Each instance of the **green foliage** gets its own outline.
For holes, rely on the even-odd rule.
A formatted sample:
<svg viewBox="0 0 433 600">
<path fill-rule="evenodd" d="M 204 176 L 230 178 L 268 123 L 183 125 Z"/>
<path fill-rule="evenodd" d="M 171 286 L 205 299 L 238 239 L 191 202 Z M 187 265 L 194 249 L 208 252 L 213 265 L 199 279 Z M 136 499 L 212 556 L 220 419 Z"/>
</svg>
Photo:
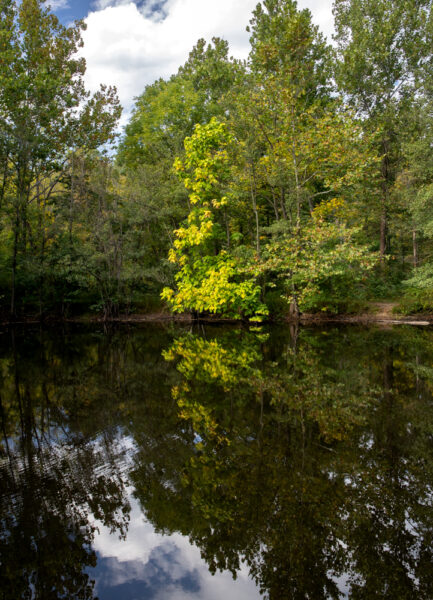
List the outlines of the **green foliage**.
<svg viewBox="0 0 433 600">
<path fill-rule="evenodd" d="M 260 287 L 255 284 L 254 279 L 244 280 L 242 269 L 237 260 L 221 247 L 222 236 L 221 231 L 215 222 L 215 213 L 227 204 L 227 199 L 223 194 L 222 189 L 229 172 L 227 147 L 232 141 L 224 124 L 212 119 L 207 126 L 197 125 L 193 136 L 185 140 L 186 157 L 184 161 L 176 160 L 175 167 L 190 193 L 191 210 L 185 227 L 179 228 L 175 233 L 174 247 L 170 252 L 170 260 L 179 266 L 179 270 L 175 277 L 177 289 L 164 288 L 162 298 L 168 301 L 174 312 L 182 312 L 186 310 L 215 313 L 234 318 L 240 318 L 244 316 L 258 320 L 267 312 L 266 308 L 260 301 Z"/>
<path fill-rule="evenodd" d="M 192 135 L 196 124 L 205 124 L 214 116 L 224 116 L 224 107 L 221 102 L 221 97 L 231 88 L 240 67 L 228 58 L 228 43 L 218 38 L 213 38 L 212 43 L 207 46 L 201 38 L 191 52 L 187 62 L 167 81 L 160 79 L 148 86 L 137 99 L 131 120 L 126 127 L 125 134 L 118 149 L 118 161 L 127 168 L 133 170 L 145 164 L 157 165 L 160 161 L 167 162 L 166 176 L 175 157 L 183 154 L 185 138 Z"/>
<path fill-rule="evenodd" d="M 421 289 L 417 287 L 410 288 L 408 284 L 401 298 L 397 307 L 397 312 L 407 315 L 421 313 L 433 313 L 433 298 L 431 288 L 427 289 Z"/>
<path fill-rule="evenodd" d="M 230 92 L 228 101 L 231 106 L 229 126 L 235 145 L 217 140 L 216 147 L 209 129 L 197 128 L 194 136 L 185 141 L 186 158 L 175 163 L 190 194 L 191 209 L 187 226 L 178 229 L 170 259 L 179 266 L 176 292 L 167 288 L 162 294 L 175 312 L 190 309 L 234 316 L 237 312 L 252 315 L 261 291 L 254 281 L 264 288 L 276 285 L 282 295 L 301 309 L 335 310 L 345 302 L 348 288 L 353 290 L 375 263 L 375 258 L 366 244 L 358 244 L 360 229 L 352 226 L 357 205 L 342 211 L 343 200 L 321 201 L 324 196 L 350 197 L 360 190 L 368 172 L 377 161 L 371 151 L 373 138 L 363 133 L 359 124 L 326 94 L 328 80 L 325 65 L 329 63 L 329 51 L 311 21 L 308 11 L 298 12 L 293 2 L 267 2 L 264 9 L 259 5 L 251 22 L 252 29 L 250 65 L 251 73 Z M 244 233 L 246 214 L 250 229 Z M 214 152 L 219 143 L 222 151 Z M 258 314 L 267 312 L 260 307 Z"/>
<path fill-rule="evenodd" d="M 424 75 L 432 65 L 431 46 L 432 25 L 429 0 L 408 0 L 404 2 L 397 2 L 393 0 L 334 0 L 334 11 L 339 60 L 336 67 L 338 81 L 358 109 L 381 124 L 386 123 L 385 127 L 390 126 L 401 108 L 413 99 L 413 95 Z"/>
<path fill-rule="evenodd" d="M 369 202 L 368 211 L 374 211 L 376 226 L 369 225 L 368 232 L 370 237 L 377 236 L 380 241 L 380 251 L 383 267 L 385 254 L 391 256 L 397 252 L 406 253 L 414 226 L 410 215 L 410 198 L 399 199 L 395 189 L 395 184 L 401 172 L 406 167 L 404 147 L 408 140 L 410 125 L 417 111 L 416 106 L 421 96 L 420 92 L 431 78 L 432 55 L 431 50 L 433 27 L 431 4 L 428 0 L 409 0 L 401 3 L 390 0 L 336 0 L 334 6 L 337 52 L 335 72 L 339 88 L 362 118 L 365 131 L 378 131 L 376 152 L 381 161 L 377 174 L 376 202 Z M 384 269 L 382 279 L 393 271 Z"/>
<path fill-rule="evenodd" d="M 177 175 L 172 165 L 176 157 L 183 161 L 184 153 L 184 140 L 193 135 L 195 124 L 205 124 L 214 116 L 223 116 L 226 111 L 223 99 L 226 92 L 232 85 L 241 67 L 229 58 L 227 42 L 215 37 L 207 46 L 204 40 L 199 40 L 185 64 L 167 81 L 160 80 L 149 86 L 137 100 L 132 119 L 126 128 L 125 135 L 119 147 L 117 158 L 124 176 L 123 194 L 127 197 L 128 210 L 142 230 L 140 238 L 142 257 L 137 269 L 146 274 L 147 280 L 158 295 L 163 287 L 174 283 L 174 266 L 166 258 L 173 241 L 173 231 L 179 230 L 190 211 L 189 199 L 183 179 Z"/>
<path fill-rule="evenodd" d="M 41 289 L 48 248 L 58 232 L 53 224 L 55 203 L 62 188 L 61 183 L 65 165 L 71 153 L 79 147 L 83 153 L 115 140 L 114 129 L 121 112 L 115 89 L 103 87 L 92 96 L 85 90 L 83 79 L 85 68 L 85 60 L 76 56 L 82 44 L 81 33 L 85 26 L 81 21 L 66 29 L 40 0 L 3 0 L 0 5 L 0 166 L 2 181 L 0 204 L 8 234 L 6 240 L 7 267 L 10 274 L 10 299 L 11 313 L 16 314 L 18 287 Z"/>
<path fill-rule="evenodd" d="M 200 39 L 176 74 L 148 85 L 138 98 L 115 157 L 109 158 L 97 148 L 113 141 L 120 109 L 114 88 L 102 88 L 91 98 L 83 86 L 84 62 L 78 55 L 84 23 L 64 28 L 41 0 L 3 0 L 0 5 L 0 304 L 3 313 L 87 310 L 91 306 L 108 317 L 149 305 L 148 299 L 162 297 L 174 312 L 210 313 L 237 319 L 318 310 L 337 312 L 356 308 L 352 300 L 399 295 L 402 279 L 427 308 L 433 227 L 432 190 L 432 56 L 433 22 L 429 0 L 336 0 L 334 7 L 337 46 L 334 51 L 314 24 L 309 10 L 299 10 L 294 0 L 265 0 L 256 6 L 249 24 L 251 51 L 245 63 L 230 58 L 228 44 L 222 38 Z"/>
<path fill-rule="evenodd" d="M 347 289 L 356 289 L 356 284 L 366 279 L 366 274 L 374 265 L 377 259 L 367 246 L 362 246 L 356 243 L 356 237 L 359 233 L 359 228 L 347 226 L 344 221 L 328 220 L 331 213 L 342 214 L 344 207 L 339 201 L 322 202 L 315 210 L 312 223 L 291 234 L 282 231 L 268 244 L 263 255 L 263 262 L 260 268 L 282 280 L 284 292 L 289 302 L 296 302 L 301 311 L 316 309 L 338 313 L 338 307 L 347 296 Z"/>
<path fill-rule="evenodd" d="M 433 264 L 427 263 L 414 270 L 412 277 L 404 282 L 404 294 L 399 304 L 399 311 L 408 314 L 420 312 L 433 312 Z"/>
<path fill-rule="evenodd" d="M 303 96 L 308 104 L 320 97 L 325 97 L 329 91 L 330 85 L 330 49 L 326 44 L 324 37 L 312 23 L 311 13 L 308 9 L 298 10 L 296 0 L 266 0 L 257 5 L 247 30 L 251 32 L 250 41 L 251 45 L 250 62 L 252 71 L 262 77 L 269 78 L 283 79 L 286 86 L 296 89 L 299 97 Z"/>
</svg>

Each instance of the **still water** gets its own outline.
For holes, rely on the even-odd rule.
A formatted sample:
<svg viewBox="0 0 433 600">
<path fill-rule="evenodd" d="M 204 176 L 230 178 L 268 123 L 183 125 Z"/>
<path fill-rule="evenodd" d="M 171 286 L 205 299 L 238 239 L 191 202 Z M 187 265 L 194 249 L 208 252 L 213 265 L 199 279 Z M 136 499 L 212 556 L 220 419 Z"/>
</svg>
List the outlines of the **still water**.
<svg viewBox="0 0 433 600">
<path fill-rule="evenodd" d="M 211 327 L 191 329 L 174 326 L 148 326 L 108 330 L 80 327 L 61 329 L 17 329 L 0 331 L 0 595 L 1 600 L 36 599 L 162 600 L 349 599 L 433 599 L 433 330 L 409 328 L 275 328 L 251 329 Z"/>
</svg>

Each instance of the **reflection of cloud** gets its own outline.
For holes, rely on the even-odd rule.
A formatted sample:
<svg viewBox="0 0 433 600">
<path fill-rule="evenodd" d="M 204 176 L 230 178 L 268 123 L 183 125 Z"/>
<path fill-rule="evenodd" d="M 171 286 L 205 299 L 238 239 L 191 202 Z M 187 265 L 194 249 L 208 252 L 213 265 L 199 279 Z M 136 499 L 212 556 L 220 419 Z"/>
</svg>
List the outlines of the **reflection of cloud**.
<svg viewBox="0 0 433 600">
<path fill-rule="evenodd" d="M 137 503 L 133 498 L 130 498 L 131 506 L 130 521 L 126 543 L 110 533 L 110 530 L 97 521 L 97 525 L 100 532 L 96 538 L 94 544 L 94 548 L 102 557 L 115 557 L 119 562 L 130 561 L 138 561 L 145 563 L 149 561 L 151 550 L 161 544 L 161 536 L 157 534 L 151 524 L 145 521 Z"/>
<path fill-rule="evenodd" d="M 98 554 L 98 565 L 90 577 L 96 579 L 95 592 L 104 600 L 112 600 L 110 598 L 158 600 L 220 600 L 225 597 L 240 600 L 253 600 L 260 597 L 255 584 L 249 579 L 246 567 L 242 568 L 235 582 L 230 573 L 217 573 L 214 577 L 210 574 L 205 561 L 201 558 L 199 548 L 190 544 L 187 538 L 179 534 L 165 536 L 157 533 L 149 522 L 145 521 L 137 501 L 131 497 L 130 501 L 132 506 L 130 526 L 126 540 L 120 540 L 98 521 L 99 532 L 93 545 Z"/>
</svg>

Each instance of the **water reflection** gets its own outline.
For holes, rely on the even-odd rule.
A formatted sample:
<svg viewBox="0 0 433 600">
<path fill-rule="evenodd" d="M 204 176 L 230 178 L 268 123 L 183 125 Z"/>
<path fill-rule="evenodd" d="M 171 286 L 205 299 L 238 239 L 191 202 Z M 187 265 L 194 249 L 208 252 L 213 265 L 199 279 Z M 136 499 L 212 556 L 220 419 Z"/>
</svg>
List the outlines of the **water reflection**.
<svg viewBox="0 0 433 600">
<path fill-rule="evenodd" d="M 18 347 L 13 331 L 11 337 L 11 351 L 1 356 L 0 373 L 2 388 L 0 399 L 3 438 L 1 449 L 0 481 L 2 493 L 0 497 L 0 547 L 1 565 L 0 586 L 4 598 L 52 598 L 71 597 L 83 599 L 93 598 L 93 584 L 84 568 L 96 565 L 96 556 L 91 546 L 95 531 L 88 514 L 96 515 L 108 528 L 122 536 L 126 533 L 129 505 L 125 498 L 123 477 L 120 469 L 123 453 L 117 452 L 116 435 L 108 427 L 97 439 L 90 440 L 71 427 L 71 404 L 57 395 L 57 381 L 63 366 L 50 353 L 50 349 L 38 348 L 34 356 L 29 346 Z M 77 401 L 84 404 L 87 400 L 82 397 Z"/>
<path fill-rule="evenodd" d="M 104 333 L 93 330 L 14 332 L 0 336 L 0 411 L 2 434 L 0 449 L 0 587 L 4 598 L 177 598 L 254 598 L 254 581 L 263 596 L 275 600 L 286 598 L 427 599 L 433 598 L 433 513 L 432 508 L 433 458 L 433 332 L 408 329 L 249 330 L 214 328 L 193 332 L 168 328 L 150 327 Z"/>
<path fill-rule="evenodd" d="M 100 527 L 100 535 L 95 538 L 94 546 L 98 555 L 98 567 L 96 571 L 95 592 L 99 598 L 130 600 L 138 598 L 169 600 L 221 600 L 221 598 L 236 598 L 236 600 L 254 600 L 259 598 L 259 594 L 250 578 L 246 567 L 242 568 L 235 583 L 230 573 L 223 573 L 215 577 L 211 575 L 197 547 L 189 542 L 188 538 L 178 533 L 163 536 L 157 533 L 151 523 L 144 520 L 139 504 L 136 500 L 132 499 L 131 520 L 126 544 L 117 540 L 104 528 Z"/>
<path fill-rule="evenodd" d="M 245 557 L 262 591 L 272 598 L 340 598 L 338 583 L 344 575 L 352 598 L 431 598 L 433 593 L 431 485 L 432 431 L 432 407 L 430 395 L 424 393 L 431 382 L 420 379 L 420 353 L 427 355 L 421 338 L 406 331 L 399 334 L 348 332 L 311 336 L 305 331 L 302 339 L 282 346 L 244 335 L 225 353 L 226 339 L 206 341 L 189 336 L 176 340 L 165 357 L 177 361 L 184 380 L 172 390 L 184 417 L 192 422 L 201 440 L 183 475 L 186 488 L 190 491 L 192 508 L 208 527 L 194 538 L 201 547 L 211 568 L 237 569 L 240 555 Z M 232 354 L 236 347 L 240 358 L 237 362 Z"/>
</svg>

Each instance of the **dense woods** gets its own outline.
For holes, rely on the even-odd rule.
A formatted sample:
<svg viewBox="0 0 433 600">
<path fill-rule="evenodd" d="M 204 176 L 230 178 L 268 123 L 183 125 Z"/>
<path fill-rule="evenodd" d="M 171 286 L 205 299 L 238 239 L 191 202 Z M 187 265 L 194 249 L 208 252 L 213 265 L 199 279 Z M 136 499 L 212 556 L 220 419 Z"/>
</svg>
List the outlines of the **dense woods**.
<svg viewBox="0 0 433 600">
<path fill-rule="evenodd" d="M 399 298 L 404 312 L 433 310 L 433 158 L 433 25 L 432 2 L 424 0 L 334 0 L 335 36 L 332 46 L 317 29 L 308 10 L 299 10 L 294 0 L 266 0 L 258 4 L 249 22 L 251 50 L 247 61 L 234 60 L 224 39 L 199 40 L 175 75 L 147 86 L 137 100 L 129 123 L 117 141 L 116 128 L 121 111 L 115 89 L 103 87 L 93 97 L 83 88 L 84 60 L 77 57 L 84 22 L 65 29 L 41 0 L 0 0 L 0 299 L 2 315 L 71 315 L 93 310 L 109 318 L 122 312 L 155 310 L 165 305 L 175 312 L 207 313 L 257 320 L 302 312 L 357 312 L 368 299 Z"/>
</svg>

